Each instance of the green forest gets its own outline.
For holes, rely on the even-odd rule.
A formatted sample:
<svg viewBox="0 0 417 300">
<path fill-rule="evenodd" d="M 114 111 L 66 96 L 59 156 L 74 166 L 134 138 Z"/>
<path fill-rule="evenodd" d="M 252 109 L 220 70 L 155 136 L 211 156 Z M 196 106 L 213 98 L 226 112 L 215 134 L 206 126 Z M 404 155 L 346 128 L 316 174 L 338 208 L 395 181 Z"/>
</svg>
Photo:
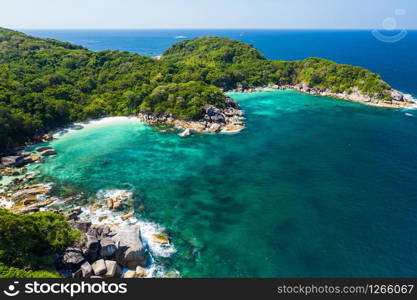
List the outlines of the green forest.
<svg viewBox="0 0 417 300">
<path fill-rule="evenodd" d="M 318 58 L 311 58 L 301 61 L 275 61 L 269 60 L 252 46 L 239 41 L 216 37 L 204 37 L 177 43 L 165 52 L 160 60 L 127 52 L 113 51 L 94 52 L 80 46 L 55 40 L 35 38 L 16 31 L 0 28 L 0 152 L 8 150 L 14 145 L 28 140 L 38 135 L 73 122 L 110 115 L 129 115 L 144 111 L 157 114 L 168 113 L 179 119 L 200 119 L 204 113 L 203 106 L 209 103 L 222 108 L 225 98 L 223 91 L 238 87 L 255 87 L 270 84 L 295 84 L 303 82 L 309 86 L 340 92 L 350 92 L 355 86 L 365 94 L 384 100 L 390 100 L 390 87 L 378 75 L 360 67 L 349 66 Z"/>
<path fill-rule="evenodd" d="M 80 237 L 80 233 L 72 228 L 62 215 L 49 212 L 39 212 L 28 215 L 22 214 L 14 214 L 4 209 L 0 209 L 0 278 L 38 278 L 43 277 L 50 278 L 61 277 L 53 267 L 57 253 L 62 252 L 65 248 L 73 243 Z"/>
</svg>

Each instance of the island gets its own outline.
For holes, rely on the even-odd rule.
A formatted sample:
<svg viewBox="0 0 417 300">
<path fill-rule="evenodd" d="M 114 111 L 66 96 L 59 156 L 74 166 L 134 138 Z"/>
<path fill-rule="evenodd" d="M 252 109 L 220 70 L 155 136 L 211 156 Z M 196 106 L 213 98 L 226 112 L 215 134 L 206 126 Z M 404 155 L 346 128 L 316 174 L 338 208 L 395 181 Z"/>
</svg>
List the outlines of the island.
<svg viewBox="0 0 417 300">
<path fill-rule="evenodd" d="M 227 96 L 227 92 L 249 92 L 272 89 L 291 89 L 318 96 L 326 96 L 388 108 L 409 107 L 415 104 L 414 98 L 393 89 L 376 74 L 361 67 L 340 64 L 320 58 L 310 58 L 300 61 L 274 61 L 267 58 L 251 45 L 227 38 L 205 37 L 181 41 L 170 48 L 158 59 L 120 51 L 105 51 L 95 52 L 71 43 L 33 37 L 16 31 L 0 28 L 0 177 L 23 175 L 0 193 L 0 200 L 6 207 L 0 211 L 0 277 L 58 277 L 64 275 L 70 277 L 117 277 L 121 275 L 120 266 L 136 270 L 122 276 L 145 277 L 146 271 L 142 268 L 148 264 L 146 248 L 141 242 L 136 228 L 121 230 L 104 226 L 92 226 L 91 222 L 79 221 L 78 216 L 83 213 L 79 207 L 66 211 L 40 211 L 55 201 L 74 201 L 74 198 L 58 199 L 50 194 L 51 186 L 31 183 L 38 174 L 26 172 L 25 166 L 57 154 L 53 148 L 39 147 L 29 153 L 24 146 L 52 140 L 54 131 L 77 122 L 109 116 L 135 116 L 153 125 L 170 125 L 182 130 L 180 136 L 184 137 L 193 133 L 239 132 L 244 129 L 244 114 L 237 102 Z M 90 210 L 103 208 L 116 210 L 130 200 L 130 195 L 123 191 L 118 194 L 103 199 L 103 203 L 91 205 Z M 155 234 L 153 239 L 162 244 L 169 244 L 169 238 L 163 234 Z M 121 219 L 129 219 L 133 214 L 126 214 Z M 57 273 L 56 269 L 69 271 Z M 124 243 L 124 250 L 117 246 Z"/>
</svg>

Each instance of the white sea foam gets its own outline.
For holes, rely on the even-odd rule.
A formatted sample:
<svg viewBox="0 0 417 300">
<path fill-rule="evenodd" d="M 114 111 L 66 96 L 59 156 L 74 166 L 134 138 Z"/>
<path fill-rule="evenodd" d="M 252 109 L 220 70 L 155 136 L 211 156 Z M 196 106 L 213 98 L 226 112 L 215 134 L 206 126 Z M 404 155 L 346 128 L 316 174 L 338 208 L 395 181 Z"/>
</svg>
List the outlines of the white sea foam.
<svg viewBox="0 0 417 300">
<path fill-rule="evenodd" d="M 172 243 L 164 244 L 156 243 L 153 238 L 154 234 L 162 234 L 165 230 L 161 225 L 140 219 L 134 216 L 124 221 L 121 217 L 127 212 L 113 211 L 107 208 L 105 204 L 105 199 L 108 198 L 120 197 L 123 201 L 127 201 L 133 197 L 133 192 L 127 190 L 109 189 L 107 190 L 101 190 L 97 192 L 97 202 L 94 204 L 100 204 L 101 207 L 93 211 L 92 206 L 94 205 L 82 207 L 82 212 L 79 216 L 80 219 L 88 220 L 96 225 L 103 225 L 105 224 L 119 226 L 128 226 L 139 225 L 141 234 L 141 238 L 144 245 L 149 251 L 151 255 L 151 263 L 147 268 L 148 277 L 163 277 L 166 272 L 163 266 L 159 265 L 155 262 L 156 258 L 161 257 L 165 258 L 170 256 L 177 251 Z"/>
</svg>

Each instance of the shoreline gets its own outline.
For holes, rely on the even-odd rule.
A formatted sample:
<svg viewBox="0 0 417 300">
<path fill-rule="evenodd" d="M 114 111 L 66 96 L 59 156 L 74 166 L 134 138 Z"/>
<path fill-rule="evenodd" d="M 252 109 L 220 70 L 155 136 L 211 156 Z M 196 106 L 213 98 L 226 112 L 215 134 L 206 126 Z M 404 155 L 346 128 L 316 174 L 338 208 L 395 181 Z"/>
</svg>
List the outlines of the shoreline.
<svg viewBox="0 0 417 300">
<path fill-rule="evenodd" d="M 66 249 L 56 263 L 60 267 L 56 269 L 65 277 L 79 278 L 91 276 L 84 274 L 83 268 L 88 268 L 89 275 L 98 261 L 94 258 L 88 258 L 89 252 L 88 239 L 91 234 L 99 241 L 104 238 L 96 232 L 106 231 L 119 235 L 126 231 L 137 231 L 139 235 L 136 244 L 130 246 L 140 249 L 137 256 L 141 257 L 144 262 L 138 262 L 137 269 L 124 267 L 122 261 L 117 261 L 116 257 L 111 257 L 113 263 L 120 269 L 120 273 L 115 278 L 132 277 L 136 278 L 169 277 L 179 277 L 180 273 L 176 270 L 164 270 L 164 265 L 156 262 L 158 257 L 165 258 L 170 257 L 176 250 L 164 228 L 158 224 L 138 217 L 132 205 L 133 199 L 133 192 L 125 190 L 119 190 L 97 191 L 94 203 L 88 203 L 81 192 L 74 196 L 65 198 L 60 194 L 50 195 L 54 183 L 45 183 L 44 179 L 37 180 L 39 173 L 36 166 L 41 163 L 47 158 L 59 155 L 49 144 L 52 140 L 57 139 L 64 135 L 100 126 L 136 121 L 153 126 L 163 124 L 171 126 L 184 131 L 178 136 L 183 137 L 190 135 L 194 132 L 203 133 L 237 133 L 245 128 L 243 122 L 243 112 L 240 108 L 239 104 L 229 97 L 225 97 L 225 108 L 220 109 L 211 105 L 205 105 L 204 119 L 197 121 L 178 120 L 168 115 L 141 114 L 126 116 L 113 116 L 87 120 L 83 122 L 75 122 L 66 127 L 62 127 L 45 134 L 40 140 L 34 139 L 29 143 L 21 146 L 9 156 L 1 156 L 0 171 L 0 208 L 6 209 L 16 214 L 28 214 L 38 212 L 49 211 L 63 215 L 69 221 L 73 228 L 82 232 L 82 239 Z M 118 249 L 118 241 L 112 240 L 112 247 Z M 107 243 L 111 235 L 105 239 Z"/>
<path fill-rule="evenodd" d="M 39 211 L 52 211 L 66 216 L 75 229 L 82 228 L 84 238 L 88 238 L 91 227 L 95 230 L 108 230 L 118 233 L 126 228 L 138 230 L 140 246 L 149 262 L 138 266 L 141 268 L 121 268 L 121 273 L 118 278 L 126 276 L 134 276 L 136 278 L 171 277 L 180 277 L 178 270 L 164 270 L 164 266 L 156 263 L 158 257 L 163 258 L 169 257 L 176 252 L 174 245 L 163 227 L 154 222 L 142 219 L 129 203 L 133 198 L 133 191 L 109 189 L 97 191 L 94 198 L 95 202 L 83 203 L 79 201 L 80 192 L 75 196 L 64 199 L 60 196 L 54 196 L 49 194 L 53 184 L 44 183 L 34 184 L 30 182 L 38 175 L 33 172 L 20 171 L 23 167 L 16 170 L 22 173 L 19 178 L 25 181 L 11 184 L 9 192 L 2 192 L 0 187 L 0 206 L 15 213 L 31 213 Z M 224 109 L 218 109 L 212 106 L 205 107 L 205 117 L 209 116 L 210 120 L 202 121 L 188 121 L 178 120 L 166 115 L 139 114 L 138 116 L 120 116 L 106 117 L 74 123 L 66 128 L 57 130 L 50 134 L 54 138 L 58 138 L 63 135 L 100 126 L 136 121 L 145 122 L 151 125 L 166 124 L 179 129 L 206 133 L 210 133 L 210 129 L 215 123 L 219 126 L 216 132 L 223 133 L 234 133 L 223 129 L 236 120 L 244 121 L 243 112 L 237 102 L 228 100 L 230 105 Z M 259 92 L 264 92 L 287 89 L 287 87 L 273 88 L 267 86 L 254 89 L 239 91 L 244 93 Z M 85 246 L 73 245 L 65 250 L 63 257 L 68 253 L 74 253 L 74 248 L 85 257 Z M 72 273 L 64 274 L 68 277 L 79 278 L 78 264 Z M 39 150 L 43 146 L 39 145 L 30 153 L 34 155 L 54 149 Z M 224 112 L 233 107 L 231 116 L 226 116 Z M 225 115 L 224 122 L 216 121 L 220 115 Z M 115 202 L 120 202 L 118 205 L 124 208 L 113 208 Z M 88 261 L 91 267 L 98 260 Z M 34 161 L 28 165 L 41 163 L 43 161 Z M 60 155 L 55 153 L 44 157 Z M 245 128 L 242 124 L 240 128 L 239 132 Z M 100 241 L 101 237 L 96 237 Z M 117 245 L 116 241 L 112 242 Z"/>
<path fill-rule="evenodd" d="M 107 276 L 104 275 L 100 278 L 139 278 L 180 277 L 178 270 L 165 269 L 165 265 L 158 262 L 159 258 L 168 258 L 177 251 L 175 247 L 163 226 L 143 218 L 132 208 L 135 198 L 133 190 L 100 190 L 86 198 L 82 191 L 78 191 L 76 195 L 65 198 L 61 193 L 52 193 L 55 183 L 45 183 L 45 179 L 35 180 L 40 175 L 39 171 L 32 172 L 42 160 L 32 161 L 21 167 L 0 165 L 0 179 L 7 179 L 7 184 L 0 186 L 0 209 L 5 209 L 17 214 L 28 214 L 47 211 L 63 215 L 73 228 L 82 232 L 82 238 L 62 252 L 60 257 L 55 263 L 60 274 L 68 278 L 93 278 L 90 271 L 94 269 L 94 264 L 103 258 L 106 262 L 110 261 L 117 266 L 119 273 Z M 98 241 L 108 243 L 112 235 L 105 239 L 97 233 L 108 230 L 120 236 L 133 234 L 136 238 L 136 242 L 128 245 L 142 259 L 128 265 L 115 254 L 104 256 L 98 251 L 97 257 L 89 257 L 89 237 L 93 234 Z M 73 124 L 64 129 L 56 130 L 55 138 L 77 131 L 94 127 L 140 120 L 135 116 L 123 116 L 121 117 L 106 117 Z M 39 155 L 40 149 L 44 151 L 56 151 L 49 147 L 40 145 L 32 145 L 32 152 L 26 151 L 19 153 L 25 157 L 33 155 Z M 110 241 L 113 249 L 119 249 L 118 239 Z M 81 275 L 81 270 L 87 266 L 90 275 Z M 107 248 L 108 244 L 102 245 L 99 249 Z M 138 232 L 137 236 L 130 232 Z M 55 153 L 51 157 L 60 154 Z"/>
<path fill-rule="evenodd" d="M 5 209 L 16 214 L 29 214 L 39 212 L 50 212 L 62 215 L 68 221 L 72 228 L 81 232 L 81 238 L 60 253 L 55 262 L 56 271 L 66 278 L 146 278 L 179 277 L 180 273 L 174 269 L 166 269 L 165 265 L 158 262 L 159 258 L 168 258 L 177 251 L 165 228 L 161 225 L 141 217 L 133 210 L 134 196 L 133 191 L 113 189 L 100 190 L 86 200 L 82 192 L 66 198 L 51 193 L 55 183 L 30 183 L 12 187 L 8 192 L 0 192 L 0 209 Z M 116 262 L 120 272 L 109 276 L 80 275 L 79 271 L 86 267 L 94 269 L 94 264 L 100 260 Z M 116 251 L 125 251 L 126 246 L 136 253 L 133 259 L 127 263 L 117 255 Z M 116 235 L 121 236 L 133 234 L 133 242 L 127 245 L 119 245 L 116 239 L 108 239 Z M 93 240 L 98 240 L 101 246 L 95 247 L 95 254 L 91 254 L 90 240 L 93 235 Z M 113 249 L 111 253 L 103 254 L 104 249 L 109 247 Z M 114 232 L 106 237 L 99 232 Z"/>
<path fill-rule="evenodd" d="M 272 85 L 249 88 L 243 88 L 227 90 L 225 93 L 244 93 L 265 92 L 277 90 L 291 90 L 305 94 L 322 97 L 328 97 L 340 100 L 359 103 L 374 107 L 389 108 L 417 108 L 417 99 L 415 99 L 409 94 L 405 94 L 396 90 L 392 90 L 393 98 L 402 99 L 401 101 L 392 100 L 391 103 L 364 95 L 357 90 L 353 93 L 349 94 L 345 93 L 336 93 L 328 90 L 324 91 L 315 88 L 311 88 L 303 84 L 299 84 L 295 85 Z"/>
</svg>

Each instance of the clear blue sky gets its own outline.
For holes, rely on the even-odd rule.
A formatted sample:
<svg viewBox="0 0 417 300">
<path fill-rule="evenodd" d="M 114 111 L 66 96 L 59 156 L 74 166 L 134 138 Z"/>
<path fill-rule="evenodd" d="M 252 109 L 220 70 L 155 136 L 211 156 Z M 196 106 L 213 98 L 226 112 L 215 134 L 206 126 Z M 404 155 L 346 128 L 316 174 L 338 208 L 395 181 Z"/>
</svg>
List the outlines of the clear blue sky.
<svg viewBox="0 0 417 300">
<path fill-rule="evenodd" d="M 61 28 L 85 29 L 108 28 L 221 28 L 320 28 L 354 29 L 369 28 L 382 28 L 384 20 L 395 17 L 397 28 L 417 29 L 417 0 L 0 0 L 0 27 L 20 29 Z M 401 14 L 395 14 L 395 9 L 402 9 Z M 392 25 L 392 18 L 387 22 Z"/>
</svg>

